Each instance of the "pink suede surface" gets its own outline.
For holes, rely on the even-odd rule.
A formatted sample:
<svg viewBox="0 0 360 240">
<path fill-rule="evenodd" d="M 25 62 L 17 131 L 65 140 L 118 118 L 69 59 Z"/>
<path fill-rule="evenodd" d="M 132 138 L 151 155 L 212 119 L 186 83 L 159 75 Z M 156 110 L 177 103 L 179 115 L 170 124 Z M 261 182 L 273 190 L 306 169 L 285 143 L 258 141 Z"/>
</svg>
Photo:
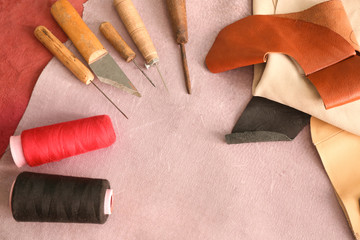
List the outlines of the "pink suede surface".
<svg viewBox="0 0 360 240">
<path fill-rule="evenodd" d="M 35 168 L 25 167 L 19 170 L 12 161 L 10 151 L 6 152 L 0 162 L 0 239 L 160 239 L 312 239 L 352 239 L 351 233 L 310 137 L 308 126 L 292 142 L 260 143 L 233 145 L 225 144 L 224 134 L 229 133 L 251 96 L 252 67 L 244 68 L 213 75 L 205 67 L 204 60 L 219 30 L 230 23 L 251 14 L 251 0 L 231 1 L 220 0 L 206 1 L 187 1 L 187 9 L 189 32 L 189 42 L 186 46 L 193 91 L 192 95 L 186 94 L 179 48 L 176 44 L 166 10 L 165 1 L 133 0 L 146 25 L 160 56 L 160 66 L 171 93 L 166 92 L 155 69 L 150 69 L 148 73 L 158 87 L 154 89 L 132 64 L 126 64 L 98 31 L 99 24 L 104 21 L 110 21 L 130 45 L 135 48 L 112 5 L 112 0 L 89 0 L 84 6 L 84 19 L 135 85 L 144 97 L 137 98 L 112 87 L 96 82 L 131 119 L 127 120 L 92 86 L 86 86 L 79 81 L 54 58 L 42 73 L 36 85 L 28 107 L 17 129 L 17 134 L 26 129 L 105 113 L 111 117 L 117 136 L 117 142 L 110 147 Z M 104 225 L 48 223 L 18 223 L 12 217 L 8 204 L 8 196 L 12 182 L 20 172 L 25 170 L 37 172 L 90 177 L 105 178 L 109 180 L 114 191 L 114 202 L 112 214 Z M 137 61 L 143 65 L 143 58 L 138 54 Z"/>
</svg>

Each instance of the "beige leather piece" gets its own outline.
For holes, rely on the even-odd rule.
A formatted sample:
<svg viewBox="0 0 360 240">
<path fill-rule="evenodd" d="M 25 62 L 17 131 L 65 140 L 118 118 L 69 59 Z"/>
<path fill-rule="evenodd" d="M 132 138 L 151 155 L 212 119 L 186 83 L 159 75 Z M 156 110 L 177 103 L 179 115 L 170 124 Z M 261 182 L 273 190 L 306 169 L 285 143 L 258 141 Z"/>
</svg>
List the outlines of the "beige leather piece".
<svg viewBox="0 0 360 240">
<path fill-rule="evenodd" d="M 302 11 L 307 9 L 317 4 L 328 1 L 329 0 L 304 0 L 282 1 L 276 0 L 275 4 L 274 3 L 275 0 L 253 0 L 253 15 L 259 14 L 260 15 L 266 14 L 264 15 L 271 14 L 284 14 L 294 12 Z M 253 92 L 253 96 L 257 83 L 261 80 L 266 64 L 259 64 L 254 66 L 254 75 L 253 88 L 252 86 Z M 345 9 L 347 11 L 346 6 Z"/>
<path fill-rule="evenodd" d="M 254 95 L 264 97 L 298 109 L 323 120 L 311 118 L 311 135 L 322 160 L 326 171 L 333 185 L 339 202 L 353 231 L 356 238 L 360 240 L 360 211 L 359 207 L 360 187 L 360 137 L 355 135 L 360 135 L 360 101 L 353 102 L 333 109 L 325 110 L 322 100 L 314 87 L 307 78 L 304 77 L 301 67 L 290 57 L 280 54 L 275 54 L 271 53 L 266 64 L 255 65 L 254 72 L 253 91 Z M 355 34 L 351 33 L 351 39 L 355 39 L 355 35 L 360 39 L 360 1 L 356 0 L 344 0 L 342 1 L 350 21 Z M 326 1 L 320 0 L 303 0 L 283 1 L 279 0 L 277 6 L 276 13 L 287 13 L 301 11 L 306 9 L 314 5 Z M 254 14 L 274 14 L 274 8 L 271 0 L 253 0 L 253 8 Z M 325 123 L 326 122 L 336 125 L 335 126 Z"/>
<path fill-rule="evenodd" d="M 253 1 L 253 15 L 257 14 L 258 15 L 262 15 L 275 14 L 275 8 L 277 5 L 277 0 L 270 0 L 266 1 Z"/>
<path fill-rule="evenodd" d="M 360 137 L 335 127 L 313 117 L 312 116 L 310 123 L 312 140 L 318 151 L 325 169 L 336 192 L 338 200 L 355 235 L 356 239 L 360 239 L 360 209 L 359 205 L 360 191 Z"/>
<path fill-rule="evenodd" d="M 325 108 L 322 100 L 315 88 L 303 74 L 300 66 L 292 59 L 282 54 L 270 53 L 266 64 L 256 65 L 254 69 L 253 95 L 267 98 L 281 103 L 307 113 L 324 121 L 360 136 L 360 101 L 356 101 L 342 106 L 327 110 Z M 325 1 L 321 0 L 303 0 L 283 1 L 279 0 L 277 4 L 276 13 L 280 14 L 301 11 Z M 360 1 L 347 0 L 342 1 L 355 34 L 354 38 L 360 39 Z M 254 14 L 274 14 L 274 6 L 271 0 L 253 0 L 253 6 Z"/>
<path fill-rule="evenodd" d="M 353 102 L 334 108 L 327 110 L 325 110 L 322 99 L 315 88 L 309 80 L 303 76 L 301 67 L 291 58 L 285 55 L 272 53 L 268 56 L 268 61 L 263 73 L 262 78 L 255 89 L 255 96 L 261 96 L 283 104 L 288 105 L 300 110 L 325 121 L 331 124 L 358 135 L 360 135 L 360 101 Z"/>
</svg>

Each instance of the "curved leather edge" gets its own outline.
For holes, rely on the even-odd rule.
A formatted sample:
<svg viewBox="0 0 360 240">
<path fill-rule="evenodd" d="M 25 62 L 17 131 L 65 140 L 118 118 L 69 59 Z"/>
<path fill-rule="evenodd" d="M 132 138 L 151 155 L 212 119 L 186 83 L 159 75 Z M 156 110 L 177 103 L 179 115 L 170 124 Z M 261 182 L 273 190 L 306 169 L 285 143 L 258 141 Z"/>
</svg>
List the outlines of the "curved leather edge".
<svg viewBox="0 0 360 240">
<path fill-rule="evenodd" d="M 226 135 L 225 136 L 226 142 L 229 144 L 249 143 L 258 142 L 264 142 L 283 141 L 290 141 L 294 139 L 290 138 L 284 134 L 276 132 L 264 131 L 248 131 L 250 132 L 233 133 Z"/>
<path fill-rule="evenodd" d="M 237 143 L 254 142 L 281 141 L 289 141 L 295 138 L 298 134 L 309 122 L 310 116 L 307 114 L 292 108 L 265 98 L 259 97 L 253 97 L 248 104 L 236 123 L 231 134 L 226 135 L 226 139 L 229 144 Z"/>
<path fill-rule="evenodd" d="M 213 45 L 207 55 L 205 61 L 208 68 L 211 72 L 216 73 L 254 64 L 262 63 L 266 54 L 270 52 L 278 52 L 283 53 L 292 57 L 301 65 L 307 75 L 337 63 L 351 56 L 355 55 L 355 49 L 341 36 L 337 33 L 325 27 L 315 24 L 299 20 L 266 15 L 256 15 L 247 17 L 229 25 L 220 31 Z M 264 36 L 268 36 L 265 42 Z"/>
<path fill-rule="evenodd" d="M 354 49 L 358 51 L 360 50 L 360 48 L 356 39 L 353 35 L 353 30 L 349 19 L 346 13 L 345 9 L 341 0 L 332 0 L 330 1 L 326 1 L 315 5 L 305 10 L 298 12 L 283 14 L 276 14 L 276 16 L 281 17 L 295 19 L 313 23 L 326 27 L 332 30 L 340 35 L 350 43 Z M 336 19 L 336 21 L 333 20 Z"/>
<path fill-rule="evenodd" d="M 356 239 L 360 239 L 360 207 L 359 203 L 360 189 L 360 179 L 359 175 L 360 171 L 359 153 L 360 141 L 360 137 L 340 129 L 324 122 L 316 118 L 312 117 L 310 123 L 311 134 L 312 140 L 318 152 L 323 165 L 332 185 L 338 201 L 341 207 L 349 225 Z"/>
<path fill-rule="evenodd" d="M 360 88 L 359 75 L 360 57 L 356 55 L 338 63 L 314 73 L 307 76 L 307 77 L 312 83 L 315 87 L 320 95 L 323 101 L 325 108 L 329 109 L 343 105 L 360 99 Z"/>
<path fill-rule="evenodd" d="M 325 122 L 317 118 L 311 116 L 310 121 L 310 130 L 312 141 L 315 146 L 331 138 L 344 131 L 345 130 L 343 130 Z"/>
</svg>

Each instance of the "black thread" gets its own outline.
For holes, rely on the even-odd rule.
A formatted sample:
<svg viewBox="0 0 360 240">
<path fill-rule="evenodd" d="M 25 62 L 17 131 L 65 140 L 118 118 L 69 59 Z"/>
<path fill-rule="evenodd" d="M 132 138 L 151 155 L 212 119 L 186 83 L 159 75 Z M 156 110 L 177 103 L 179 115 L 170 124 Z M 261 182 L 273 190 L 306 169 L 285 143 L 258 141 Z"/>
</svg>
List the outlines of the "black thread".
<svg viewBox="0 0 360 240">
<path fill-rule="evenodd" d="M 95 179 L 43 174 L 26 172 L 19 174 L 14 185 L 11 202 L 11 208 L 13 216 L 16 221 L 37 222 L 63 222 L 86 223 L 103 223 L 107 220 L 108 215 L 104 214 L 104 199 L 106 190 L 111 188 L 108 181 L 103 179 Z"/>
</svg>

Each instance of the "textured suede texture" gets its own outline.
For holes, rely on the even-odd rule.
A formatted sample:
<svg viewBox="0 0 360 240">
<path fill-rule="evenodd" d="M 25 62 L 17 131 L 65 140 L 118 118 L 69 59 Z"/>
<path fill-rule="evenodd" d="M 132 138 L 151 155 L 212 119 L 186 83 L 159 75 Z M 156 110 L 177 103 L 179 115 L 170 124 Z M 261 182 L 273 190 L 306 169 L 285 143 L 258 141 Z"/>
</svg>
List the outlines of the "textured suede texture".
<svg viewBox="0 0 360 240">
<path fill-rule="evenodd" d="M 56 0 L 46 0 L 38 1 L 20 0 L 12 1 L 0 0 L 0 22 L 2 35 L 0 39 L 1 46 L 0 51 L 1 60 L 0 63 L 1 83 L 0 94 L 0 108 L 2 112 L 0 116 L 0 156 L 3 154 L 9 143 L 9 138 L 14 132 L 24 112 L 29 100 L 34 86 L 41 72 L 52 57 L 51 53 L 35 38 L 33 32 L 38 25 L 43 25 L 47 27 L 62 41 L 66 41 L 66 36 L 55 22 L 50 13 L 51 4 Z M 82 4 L 87 0 L 69 0 L 81 15 L 83 8 Z"/>
<path fill-rule="evenodd" d="M 37 83 L 25 114 L 18 127 L 17 134 L 26 129 L 105 113 L 111 117 L 118 140 L 111 147 L 30 169 L 35 172 L 108 179 L 114 191 L 113 213 L 104 225 L 49 223 L 19 223 L 14 220 L 8 205 L 8 195 L 13 181 L 20 172 L 31 170 L 27 167 L 17 169 L 8 151 L 0 161 L 0 237 L 7 240 L 30 239 L 44 240 L 57 239 L 122 239 L 126 240 L 141 239 L 189 239 L 226 240 L 241 239 L 254 240 L 305 239 L 350 240 L 352 236 L 311 140 L 308 126 L 291 142 L 274 142 L 245 144 L 228 146 L 223 136 L 230 132 L 251 97 L 252 67 L 244 68 L 214 75 L 205 68 L 204 60 L 219 29 L 251 14 L 251 1 L 230 1 L 226 0 L 202 1 L 187 1 L 189 40 L 186 46 L 188 62 L 193 89 L 192 96 L 186 93 L 179 47 L 176 43 L 167 12 L 165 1 L 155 1 L 133 0 L 159 53 L 161 70 L 167 82 L 170 94 L 163 88 L 156 69 L 152 68 L 146 71 L 158 86 L 155 90 L 132 64 L 126 64 L 97 29 L 102 21 L 110 21 L 134 50 L 136 50 L 138 63 L 142 65 L 144 61 L 126 32 L 110 0 L 90 0 L 84 6 L 84 18 L 86 22 L 142 94 L 141 99 L 95 81 L 129 116 L 128 121 L 92 86 L 85 86 L 54 58 L 46 67 Z M 69 48 L 76 53 L 75 48 L 68 43 Z"/>
<path fill-rule="evenodd" d="M 253 97 L 247 106 L 234 127 L 231 134 L 226 135 L 226 140 L 229 144 L 253 142 L 278 141 L 289 141 L 295 138 L 300 131 L 309 123 L 310 116 L 297 110 L 261 97 Z"/>
</svg>

